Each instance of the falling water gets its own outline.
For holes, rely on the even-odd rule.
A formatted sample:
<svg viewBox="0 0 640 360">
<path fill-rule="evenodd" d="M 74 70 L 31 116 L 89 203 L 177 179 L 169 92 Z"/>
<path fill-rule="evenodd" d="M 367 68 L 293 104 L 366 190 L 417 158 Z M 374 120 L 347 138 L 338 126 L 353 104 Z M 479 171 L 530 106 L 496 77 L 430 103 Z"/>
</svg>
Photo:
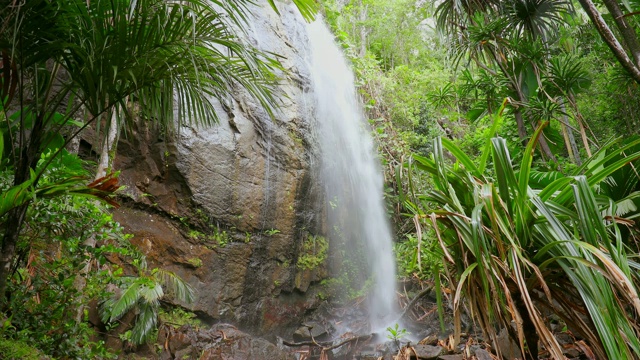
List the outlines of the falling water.
<svg viewBox="0 0 640 360">
<path fill-rule="evenodd" d="M 334 41 L 333 36 L 320 19 L 308 26 L 310 49 L 310 66 L 318 126 L 319 141 L 322 153 L 322 171 L 328 205 L 329 224 L 332 232 L 332 243 L 344 241 L 348 258 L 342 261 L 356 266 L 366 274 L 358 279 L 361 287 L 367 277 L 372 277 L 373 283 L 370 293 L 369 304 L 370 323 L 373 331 L 385 326 L 392 320 L 395 313 L 395 267 L 391 233 L 383 201 L 383 178 L 367 123 L 363 116 L 361 105 L 355 91 L 354 76 L 343 54 Z"/>
</svg>

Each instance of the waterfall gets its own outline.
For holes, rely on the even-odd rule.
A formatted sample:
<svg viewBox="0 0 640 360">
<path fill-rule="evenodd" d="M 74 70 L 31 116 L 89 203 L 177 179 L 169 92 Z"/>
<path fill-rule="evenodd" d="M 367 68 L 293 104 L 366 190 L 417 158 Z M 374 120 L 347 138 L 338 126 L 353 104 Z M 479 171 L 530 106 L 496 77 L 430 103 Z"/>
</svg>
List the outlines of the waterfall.
<svg viewBox="0 0 640 360">
<path fill-rule="evenodd" d="M 335 42 L 333 36 L 321 20 L 308 25 L 309 48 L 309 62 L 319 143 L 322 155 L 322 179 L 325 185 L 327 204 L 328 221 L 332 244 L 343 242 L 344 263 L 350 264 L 350 268 L 340 270 L 361 272 L 351 277 L 362 286 L 370 277 L 373 281 L 369 290 L 369 314 L 372 330 L 378 330 L 388 325 L 396 313 L 395 298 L 395 279 L 396 275 L 391 233 L 383 200 L 383 178 L 368 124 L 363 115 L 362 108 L 356 92 L 353 74 L 343 54 Z"/>
</svg>

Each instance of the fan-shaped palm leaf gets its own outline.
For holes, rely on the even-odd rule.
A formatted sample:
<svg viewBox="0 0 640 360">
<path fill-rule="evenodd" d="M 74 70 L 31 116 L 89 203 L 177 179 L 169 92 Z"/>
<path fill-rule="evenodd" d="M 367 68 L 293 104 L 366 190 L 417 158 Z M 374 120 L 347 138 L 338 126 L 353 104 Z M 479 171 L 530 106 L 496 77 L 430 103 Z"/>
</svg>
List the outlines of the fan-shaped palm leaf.
<svg viewBox="0 0 640 360">
<path fill-rule="evenodd" d="M 572 10 L 572 5 L 570 1 L 562 0 L 517 0 L 513 1 L 503 2 L 505 16 L 509 19 L 507 28 L 514 31 L 519 37 L 522 36 L 532 39 L 542 37 L 546 39 L 557 35 L 557 29 L 558 25 L 564 22 L 562 16 Z"/>
<path fill-rule="evenodd" d="M 576 94 L 590 85 L 591 80 L 583 62 L 576 54 L 566 54 L 552 58 L 549 62 L 549 74 L 547 77 L 548 81 L 552 82 L 559 91 L 564 94 Z"/>
<path fill-rule="evenodd" d="M 107 300 L 103 305 L 103 309 L 104 309 L 102 317 L 103 321 L 108 322 L 112 322 L 119 319 L 136 305 L 140 301 L 141 292 L 145 286 L 145 278 L 137 278 L 131 282 L 127 288 L 126 288 L 118 298 L 113 297 Z"/>
<path fill-rule="evenodd" d="M 474 14 L 479 13 L 487 14 L 495 11 L 500 3 L 500 1 L 494 0 L 444 0 L 437 6 L 436 11 L 437 24 L 439 28 L 451 30 L 450 33 L 457 33 L 461 28 L 465 28 L 473 23 L 472 19 Z"/>
<path fill-rule="evenodd" d="M 131 124 L 134 119 L 127 111 L 126 98 L 137 104 L 141 117 L 162 123 L 170 130 L 184 122 L 208 126 L 218 120 L 213 104 L 214 98 L 224 102 L 238 87 L 245 89 L 270 115 L 276 102 L 272 92 L 277 79 L 274 72 L 282 70 L 275 55 L 262 52 L 250 46 L 235 34 L 247 24 L 249 7 L 254 0 L 123 0 L 101 1 L 69 0 L 31 0 L 17 6 L 9 1 L 2 2 L 0 16 L 3 20 L 0 35 L 0 50 L 3 64 L 16 64 L 20 76 L 11 75 L 11 80 L 20 79 L 2 92 L 25 94 L 18 97 L 7 97 L 11 104 L 3 103 L 3 108 L 18 119 L 10 143 L 15 176 L 16 194 L 30 187 L 37 187 L 40 174 L 31 176 L 52 134 L 56 135 L 85 109 L 90 115 L 68 141 L 89 125 L 102 124 L 98 120 L 113 112 L 125 114 L 115 119 Z M 3 248 L 15 249 L 22 221 L 7 221 L 3 239 Z M 13 254 L 4 254 L 0 259 L 0 293 L 4 294 L 4 290 Z M 10 219 L 24 219 L 29 200 L 8 208 Z M 297 0 L 297 4 L 310 14 L 312 0 Z"/>
</svg>

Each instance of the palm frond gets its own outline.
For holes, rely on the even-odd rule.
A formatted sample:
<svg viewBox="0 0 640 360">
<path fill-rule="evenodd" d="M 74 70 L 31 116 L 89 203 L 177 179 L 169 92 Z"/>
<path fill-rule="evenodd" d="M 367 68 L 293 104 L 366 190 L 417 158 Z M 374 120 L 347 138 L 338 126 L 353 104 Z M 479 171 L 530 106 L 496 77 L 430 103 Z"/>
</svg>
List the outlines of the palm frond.
<svg viewBox="0 0 640 360">
<path fill-rule="evenodd" d="M 564 177 L 564 174 L 558 171 L 538 171 L 532 169 L 530 174 L 530 178 L 529 183 L 532 188 L 537 189 L 541 189 L 549 185 L 555 181 Z"/>
<path fill-rule="evenodd" d="M 139 0 L 89 1 L 79 0 L 61 1 L 35 0 L 19 7 L 8 7 L 2 10 L 8 18 L 14 20 L 15 27 L 3 32 L 0 44 L 14 44 L 8 48 L 3 47 L 3 59 L 21 59 L 21 69 L 36 67 L 41 75 L 37 81 L 21 83 L 17 86 L 33 86 L 33 93 L 51 94 L 47 99 L 36 99 L 39 112 L 52 113 L 70 93 L 92 114 L 91 122 L 113 109 L 127 113 L 123 100 L 128 97 L 140 105 L 143 116 L 161 122 L 169 129 L 182 122 L 209 125 L 218 121 L 212 99 L 226 100 L 237 87 L 245 88 L 271 115 L 276 103 L 273 93 L 273 86 L 277 80 L 275 73 L 282 70 L 275 55 L 262 52 L 248 45 L 237 36 L 232 29 L 242 29 L 247 25 L 249 9 L 255 2 L 248 0 L 185 1 Z M 53 88 L 55 74 L 39 64 L 48 61 L 64 70 L 65 76 L 58 79 Z M 64 115 L 70 120 L 80 107 L 76 106 Z M 120 119 L 133 120 L 132 116 L 125 116 Z"/>
<path fill-rule="evenodd" d="M 185 281 L 180 277 L 174 273 L 170 271 L 162 269 L 157 269 L 154 275 L 155 279 L 161 284 L 166 287 L 168 292 L 172 293 L 177 299 L 184 302 L 189 303 L 193 302 L 194 298 L 194 292 L 191 286 Z"/>
<path fill-rule="evenodd" d="M 633 214 L 638 212 L 638 205 L 637 203 L 640 198 L 640 192 L 635 192 L 622 199 L 615 202 L 616 206 L 616 210 L 615 215 L 619 217 Z"/>
<path fill-rule="evenodd" d="M 149 339 L 157 325 L 158 312 L 157 311 L 158 307 L 144 302 L 140 304 L 138 310 L 139 312 L 136 318 L 135 324 L 131 331 L 131 342 L 136 345 L 140 345 L 144 343 Z"/>
<path fill-rule="evenodd" d="M 164 295 L 163 286 L 156 282 L 150 282 L 144 286 L 140 288 L 140 293 L 139 297 L 147 304 L 155 305 L 159 305 L 159 301 Z"/>
<path fill-rule="evenodd" d="M 119 319 L 136 305 L 140 298 L 141 290 L 145 285 L 141 278 L 137 278 L 131 282 L 118 298 L 112 297 L 103 304 L 103 320 L 106 322 L 113 322 Z"/>
<path fill-rule="evenodd" d="M 563 94 L 576 94 L 590 85 L 591 79 L 587 71 L 585 65 L 579 56 L 575 54 L 564 54 L 550 59 L 549 64 L 549 71 L 548 80 L 554 84 Z"/>
<path fill-rule="evenodd" d="M 293 0 L 293 2 L 296 6 L 305 20 L 309 22 L 314 20 L 314 19 L 319 7 L 318 3 L 314 0 Z M 267 0 L 270 6 L 279 14 L 279 12 L 274 0 Z"/>
<path fill-rule="evenodd" d="M 563 14 L 569 13 L 572 9 L 572 5 L 570 1 L 562 0 L 516 0 L 503 3 L 505 8 L 504 12 L 509 19 L 509 28 L 514 29 L 519 36 L 526 36 L 530 38 L 545 37 L 550 37 L 557 33 L 557 29 L 558 25 L 564 22 Z"/>
</svg>

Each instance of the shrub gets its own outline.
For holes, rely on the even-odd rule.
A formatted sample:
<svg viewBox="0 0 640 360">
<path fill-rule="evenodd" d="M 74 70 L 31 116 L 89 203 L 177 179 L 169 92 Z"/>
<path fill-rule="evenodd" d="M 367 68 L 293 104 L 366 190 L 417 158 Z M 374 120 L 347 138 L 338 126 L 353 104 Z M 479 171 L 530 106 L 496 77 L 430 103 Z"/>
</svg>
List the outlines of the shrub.
<svg viewBox="0 0 640 360">
<path fill-rule="evenodd" d="M 640 157 L 640 152 L 623 155 L 640 142 L 632 142 L 615 150 L 612 146 L 604 147 L 587 162 L 568 176 L 555 171 L 544 174 L 532 172 L 533 151 L 543 128 L 540 127 L 526 148 L 519 167 L 513 165 L 504 139 L 495 138 L 488 141 L 479 167 L 448 139 L 436 139 L 432 158 L 414 156 L 417 167 L 434 175 L 434 190 L 421 197 L 421 220 L 432 225 L 442 249 L 450 285 L 454 290 L 453 305 L 456 321 L 456 337 L 460 330 L 459 314 L 465 301 L 473 317 L 490 339 L 496 340 L 496 326 L 509 329 L 515 324 L 515 337 L 524 353 L 536 359 L 538 338 L 553 358 L 563 358 L 562 349 L 551 332 L 542 314 L 552 311 L 589 342 L 598 358 L 622 359 L 640 356 L 640 341 L 637 334 L 640 303 L 637 292 L 638 264 L 630 259 L 634 254 L 626 245 L 619 226 L 633 226 L 633 222 L 617 215 L 617 205 L 629 197 L 616 201 L 598 192 L 598 185 L 623 166 Z M 490 153 L 494 162 L 493 177 L 486 176 L 486 164 Z M 452 166 L 444 156 L 444 147 L 457 159 Z"/>
</svg>

